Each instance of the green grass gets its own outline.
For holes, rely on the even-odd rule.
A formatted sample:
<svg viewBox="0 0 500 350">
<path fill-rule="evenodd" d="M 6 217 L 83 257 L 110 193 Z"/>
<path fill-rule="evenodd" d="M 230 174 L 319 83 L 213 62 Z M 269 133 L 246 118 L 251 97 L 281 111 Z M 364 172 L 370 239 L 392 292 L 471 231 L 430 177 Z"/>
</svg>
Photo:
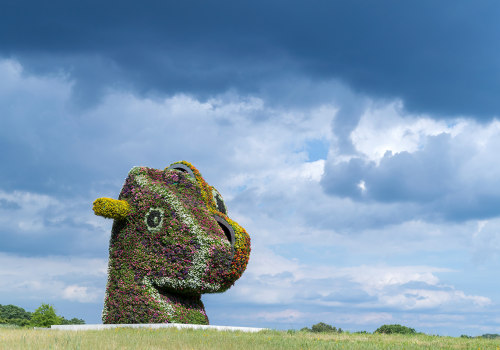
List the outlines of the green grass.
<svg viewBox="0 0 500 350">
<path fill-rule="evenodd" d="M 0 328 L 0 349 L 100 349 L 215 349 L 219 350 L 228 349 L 246 350 L 263 349 L 396 349 L 487 349 L 500 350 L 500 340 L 475 338 L 471 339 L 420 335 L 352 334 L 347 333 L 335 334 L 301 332 L 263 331 L 258 333 L 224 332 L 212 330 L 178 330 L 173 328 L 153 330 L 149 329 L 135 329 L 125 328 L 96 331 L 66 331 Z"/>
</svg>

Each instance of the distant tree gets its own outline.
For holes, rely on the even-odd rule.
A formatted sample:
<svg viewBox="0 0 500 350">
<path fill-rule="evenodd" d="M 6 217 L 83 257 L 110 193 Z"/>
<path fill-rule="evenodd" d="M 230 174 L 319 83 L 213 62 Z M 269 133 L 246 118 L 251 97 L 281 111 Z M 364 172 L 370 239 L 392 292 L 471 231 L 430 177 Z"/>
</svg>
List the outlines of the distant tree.
<svg viewBox="0 0 500 350">
<path fill-rule="evenodd" d="M 15 319 L 23 319 L 30 320 L 31 316 L 31 313 L 26 311 L 22 308 L 14 305 L 0 305 L 0 318 L 8 320 Z"/>
<path fill-rule="evenodd" d="M 500 334 L 484 334 L 480 337 L 490 339 L 495 339 L 500 338 Z"/>
<path fill-rule="evenodd" d="M 336 328 L 322 322 L 316 324 L 311 327 L 312 332 L 336 332 Z"/>
<path fill-rule="evenodd" d="M 56 325 L 61 324 L 61 317 L 57 316 L 55 310 L 52 305 L 46 304 L 42 304 L 39 308 L 38 307 L 32 315 L 30 325 L 34 327 L 49 327 L 52 325 Z"/>
<path fill-rule="evenodd" d="M 61 321 L 61 323 L 59 324 L 66 325 L 74 325 L 85 324 L 85 322 L 83 319 L 73 318 L 69 320 L 65 319 L 64 317 L 60 317 Z"/>
<path fill-rule="evenodd" d="M 22 327 L 27 326 L 46 327 L 57 324 L 72 325 L 85 324 L 84 320 L 78 318 L 66 319 L 64 317 L 56 315 L 54 308 L 47 304 L 43 304 L 33 313 L 26 311 L 22 308 L 14 305 L 0 305 L 0 324 L 16 325 Z"/>
<path fill-rule="evenodd" d="M 14 305 L 0 305 L 0 324 L 8 324 L 20 326 L 25 326 L 29 324 L 31 317 L 31 313 L 26 311 L 22 308 Z"/>
<path fill-rule="evenodd" d="M 301 329 L 301 331 L 316 332 L 328 332 L 341 333 L 343 332 L 341 328 L 337 328 L 322 322 L 319 323 L 314 325 L 310 328 L 305 327 Z"/>
<path fill-rule="evenodd" d="M 375 332 L 375 333 L 388 334 L 416 334 L 416 333 L 415 329 L 407 327 L 398 324 L 394 324 L 392 325 L 384 325 L 378 328 Z"/>
</svg>

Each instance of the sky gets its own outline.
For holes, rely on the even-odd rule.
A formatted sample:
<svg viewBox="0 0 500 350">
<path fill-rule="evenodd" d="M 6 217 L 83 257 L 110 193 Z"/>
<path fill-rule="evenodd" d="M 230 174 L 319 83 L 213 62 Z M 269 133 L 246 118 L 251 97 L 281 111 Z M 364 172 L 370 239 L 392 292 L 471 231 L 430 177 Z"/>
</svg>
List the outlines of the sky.
<svg viewBox="0 0 500 350">
<path fill-rule="evenodd" d="M 458 336 L 500 332 L 500 164 L 497 160 L 500 149 L 500 21 L 500 3 L 493 1 L 364 1 L 230 0 L 138 1 L 5 0 L 0 17 L 0 304 L 14 304 L 33 312 L 41 303 L 51 303 L 61 316 L 82 318 L 88 323 L 100 323 L 106 282 L 107 256 L 112 221 L 93 215 L 91 202 L 99 197 L 117 198 L 127 173 L 134 165 L 161 169 L 178 160 L 190 161 L 224 197 L 230 217 L 251 233 L 252 251 L 247 271 L 227 293 L 202 296 L 211 324 L 296 329 L 323 322 L 352 331 L 372 331 L 384 324 L 401 324 L 425 333 Z"/>
</svg>

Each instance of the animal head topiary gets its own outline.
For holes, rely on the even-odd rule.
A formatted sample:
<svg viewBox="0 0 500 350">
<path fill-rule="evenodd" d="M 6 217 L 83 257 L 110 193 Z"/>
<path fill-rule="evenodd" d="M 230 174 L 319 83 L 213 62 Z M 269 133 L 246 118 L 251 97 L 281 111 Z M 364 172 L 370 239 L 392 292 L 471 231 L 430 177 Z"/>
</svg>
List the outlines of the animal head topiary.
<svg viewBox="0 0 500 350">
<path fill-rule="evenodd" d="M 215 188 L 207 184 L 197 169 L 188 162 L 182 161 L 173 164 L 164 170 L 135 166 L 129 173 L 118 199 L 100 198 L 94 202 L 94 212 L 98 215 L 114 219 L 109 251 L 108 279 L 103 314 L 103 323 L 184 323 L 209 324 L 201 298 L 201 294 L 223 292 L 233 285 L 245 270 L 250 255 L 250 238 L 246 231 L 227 216 L 227 209 L 221 196 Z"/>
</svg>

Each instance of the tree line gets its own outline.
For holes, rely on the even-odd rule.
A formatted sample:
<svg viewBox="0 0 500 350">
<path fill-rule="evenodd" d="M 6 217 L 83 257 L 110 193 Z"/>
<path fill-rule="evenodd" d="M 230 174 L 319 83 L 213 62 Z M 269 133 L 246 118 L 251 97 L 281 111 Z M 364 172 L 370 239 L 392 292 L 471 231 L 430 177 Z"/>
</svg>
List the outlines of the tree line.
<svg viewBox="0 0 500 350">
<path fill-rule="evenodd" d="M 62 325 L 81 324 L 85 324 L 85 321 L 77 318 L 67 319 L 62 316 L 57 315 L 54 307 L 48 304 L 42 304 L 33 312 L 29 312 L 19 306 L 11 305 L 0 305 L 0 324 L 10 325 L 14 325 L 22 327 L 49 327 L 52 325 Z"/>
<path fill-rule="evenodd" d="M 373 332 L 376 334 L 400 334 L 409 335 L 424 334 L 418 332 L 413 328 L 408 327 L 397 324 L 393 324 L 389 325 L 384 325 L 380 327 Z M 301 331 L 311 332 L 332 333 L 341 333 L 344 331 L 340 328 L 337 328 L 328 324 L 321 322 L 314 325 L 310 328 L 306 327 L 302 328 Z M 498 334 L 484 334 L 475 338 L 499 339 L 500 335 Z M 461 335 L 462 338 L 473 338 L 473 337 L 466 335 Z M 369 333 L 365 331 L 355 332 L 353 333 Z"/>
</svg>

